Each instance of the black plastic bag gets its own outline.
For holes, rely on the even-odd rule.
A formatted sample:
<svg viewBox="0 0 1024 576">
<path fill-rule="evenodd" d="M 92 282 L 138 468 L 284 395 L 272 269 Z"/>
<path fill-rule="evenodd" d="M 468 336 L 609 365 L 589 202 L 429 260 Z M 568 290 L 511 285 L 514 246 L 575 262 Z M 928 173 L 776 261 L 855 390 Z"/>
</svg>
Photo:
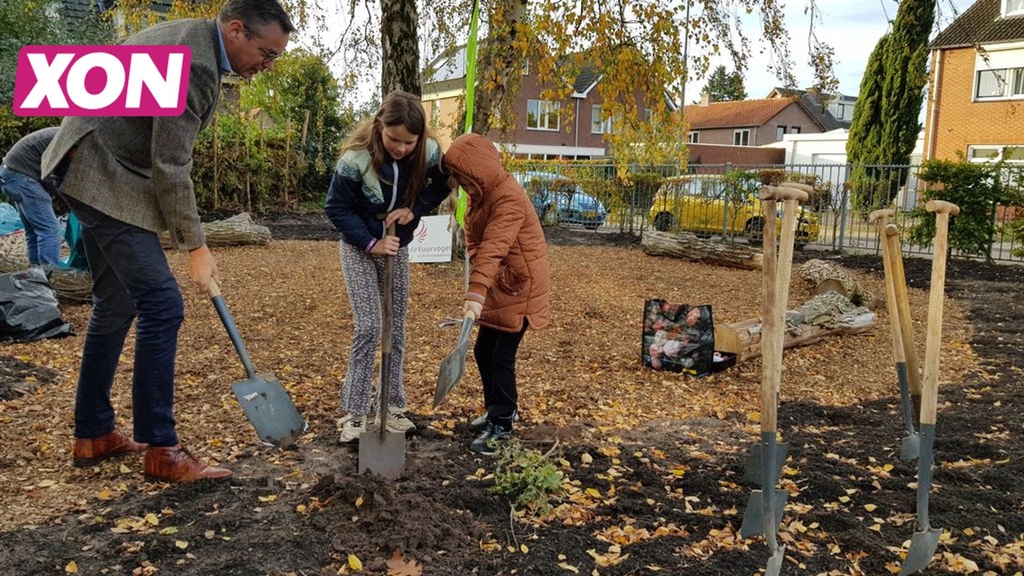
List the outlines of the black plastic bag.
<svg viewBox="0 0 1024 576">
<path fill-rule="evenodd" d="M 642 341 L 642 362 L 647 367 L 699 376 L 705 375 L 711 372 L 714 353 L 714 335 L 712 309 L 710 305 L 691 306 L 687 305 L 673 305 L 659 299 L 645 300 Z"/>
<path fill-rule="evenodd" d="M 62 320 L 55 291 L 50 286 L 44 271 L 39 266 L 22 271 L 0 275 L 0 341 L 30 342 L 41 339 L 73 335 L 72 327 Z"/>
</svg>

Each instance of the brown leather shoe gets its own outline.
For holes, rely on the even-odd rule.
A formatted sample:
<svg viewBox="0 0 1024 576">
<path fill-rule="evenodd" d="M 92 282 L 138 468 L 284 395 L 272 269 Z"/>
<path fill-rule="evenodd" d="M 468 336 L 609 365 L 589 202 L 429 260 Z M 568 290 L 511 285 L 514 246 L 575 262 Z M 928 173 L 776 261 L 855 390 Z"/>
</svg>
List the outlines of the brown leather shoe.
<svg viewBox="0 0 1024 576">
<path fill-rule="evenodd" d="M 179 483 L 183 483 L 206 479 L 217 480 L 229 478 L 233 473 L 229 470 L 208 465 L 193 457 L 180 443 L 172 447 L 150 447 L 146 454 L 144 464 L 145 476 L 148 480 Z"/>
<path fill-rule="evenodd" d="M 104 436 L 88 439 L 76 439 L 73 448 L 73 466 L 78 467 L 85 467 L 94 465 L 109 458 L 143 452 L 148 448 L 147 444 L 135 442 L 116 429 Z"/>
</svg>

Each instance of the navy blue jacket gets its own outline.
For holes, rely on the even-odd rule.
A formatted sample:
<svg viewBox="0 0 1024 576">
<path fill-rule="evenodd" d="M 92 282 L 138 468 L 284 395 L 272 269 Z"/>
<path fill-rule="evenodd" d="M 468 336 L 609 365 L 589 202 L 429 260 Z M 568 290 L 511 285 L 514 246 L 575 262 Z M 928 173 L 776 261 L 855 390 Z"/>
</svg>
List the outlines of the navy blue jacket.
<svg viewBox="0 0 1024 576">
<path fill-rule="evenodd" d="M 406 200 L 404 192 L 408 185 L 408 176 L 411 171 L 412 160 L 408 157 L 396 162 L 392 161 L 383 163 L 381 175 L 375 175 L 369 165 L 369 153 L 365 151 L 348 151 L 339 159 L 327 193 L 325 212 L 345 242 L 364 250 L 369 250 L 375 242 L 384 236 L 383 220 L 378 217 L 405 205 Z M 434 140 L 429 140 L 426 149 L 428 170 L 427 175 L 428 181 L 411 207 L 414 218 L 409 224 L 396 226 L 396 233 L 402 247 L 410 242 L 422 216 L 435 210 L 451 191 L 448 187 L 448 177 L 440 168 L 440 152 Z M 398 179 L 396 187 L 389 183 L 394 183 L 396 169 Z"/>
</svg>

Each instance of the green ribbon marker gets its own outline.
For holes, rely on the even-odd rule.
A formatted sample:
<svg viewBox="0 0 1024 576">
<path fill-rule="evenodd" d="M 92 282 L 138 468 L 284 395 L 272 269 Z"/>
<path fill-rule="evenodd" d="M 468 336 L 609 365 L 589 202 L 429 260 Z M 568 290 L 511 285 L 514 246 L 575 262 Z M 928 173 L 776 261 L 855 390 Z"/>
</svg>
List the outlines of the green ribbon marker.
<svg viewBox="0 0 1024 576">
<path fill-rule="evenodd" d="M 479 13 L 479 0 L 474 0 L 466 51 L 466 119 L 464 129 L 464 133 L 472 132 L 475 98 L 475 83 L 477 60 L 477 37 Z M 461 227 L 465 228 L 465 215 L 468 205 L 468 197 L 466 191 L 460 187 L 457 197 L 456 206 L 456 220 Z"/>
</svg>

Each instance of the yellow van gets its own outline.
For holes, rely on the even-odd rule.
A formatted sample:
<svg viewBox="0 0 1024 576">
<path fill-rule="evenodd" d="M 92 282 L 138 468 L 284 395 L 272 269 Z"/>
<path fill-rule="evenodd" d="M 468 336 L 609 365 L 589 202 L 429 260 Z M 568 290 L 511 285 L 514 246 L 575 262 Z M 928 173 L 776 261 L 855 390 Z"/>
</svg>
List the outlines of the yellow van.
<svg viewBox="0 0 1024 576">
<path fill-rule="evenodd" d="M 761 240 L 764 223 L 762 204 L 757 197 L 757 191 L 761 185 L 756 179 L 748 178 L 727 179 L 720 175 L 690 175 L 665 179 L 655 196 L 647 219 L 655 230 L 666 232 L 686 231 L 702 236 L 720 235 L 727 236 L 743 236 L 750 240 Z M 819 224 L 816 214 L 800 208 L 795 239 L 797 244 L 802 245 L 816 240 L 819 232 Z M 781 217 L 782 209 L 780 202 L 777 213 Z M 781 218 L 776 222 L 781 228 Z"/>
</svg>

